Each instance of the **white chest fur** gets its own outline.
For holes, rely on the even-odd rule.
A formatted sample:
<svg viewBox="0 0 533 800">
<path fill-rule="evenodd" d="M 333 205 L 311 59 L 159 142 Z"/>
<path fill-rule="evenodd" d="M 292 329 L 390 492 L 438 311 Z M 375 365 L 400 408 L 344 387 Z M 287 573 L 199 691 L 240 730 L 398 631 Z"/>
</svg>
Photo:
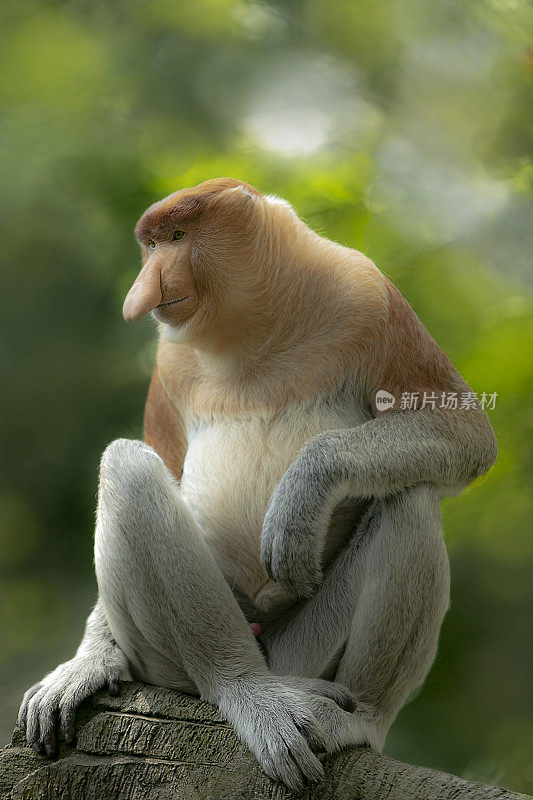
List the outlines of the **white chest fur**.
<svg viewBox="0 0 533 800">
<path fill-rule="evenodd" d="M 259 592 L 264 597 L 264 589 L 270 582 L 262 568 L 259 557 L 262 525 L 266 509 L 274 488 L 306 442 L 324 430 L 352 427 L 364 421 L 363 413 L 353 406 L 335 409 L 325 404 L 310 406 L 295 405 L 275 414 L 237 418 L 227 416 L 187 420 L 188 446 L 181 482 L 181 493 L 197 520 L 229 584 L 260 605 L 271 605 L 282 592 L 277 589 L 267 591 L 264 604 L 258 601 Z"/>
</svg>

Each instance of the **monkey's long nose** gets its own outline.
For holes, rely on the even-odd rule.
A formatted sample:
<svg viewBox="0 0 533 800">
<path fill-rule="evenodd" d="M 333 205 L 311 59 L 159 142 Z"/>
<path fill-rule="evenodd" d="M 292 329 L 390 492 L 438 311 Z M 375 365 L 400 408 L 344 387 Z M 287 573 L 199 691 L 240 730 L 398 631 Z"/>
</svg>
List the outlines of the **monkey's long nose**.
<svg viewBox="0 0 533 800">
<path fill-rule="evenodd" d="M 134 322 L 139 320 L 146 314 L 155 308 L 160 303 L 162 298 L 161 285 L 161 271 L 162 265 L 159 259 L 152 256 L 146 263 L 126 296 L 123 307 L 123 316 L 126 322 Z"/>
</svg>

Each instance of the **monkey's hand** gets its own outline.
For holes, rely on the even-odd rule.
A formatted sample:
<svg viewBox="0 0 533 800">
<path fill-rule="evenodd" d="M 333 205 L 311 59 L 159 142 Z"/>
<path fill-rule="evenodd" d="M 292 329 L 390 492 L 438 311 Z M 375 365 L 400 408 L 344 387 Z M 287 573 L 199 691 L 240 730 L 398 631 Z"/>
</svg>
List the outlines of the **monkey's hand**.
<svg viewBox="0 0 533 800">
<path fill-rule="evenodd" d="M 57 738 L 59 726 L 67 744 L 72 744 L 75 739 L 74 717 L 77 707 L 87 698 L 101 688 L 107 687 L 112 694 L 118 694 L 121 675 L 127 666 L 127 659 L 117 645 L 105 659 L 97 659 L 94 654 L 77 655 L 72 659 L 62 664 L 26 692 L 21 705 L 18 718 L 18 725 L 25 730 L 28 743 L 38 752 L 42 752 L 51 757 L 57 752 Z"/>
<path fill-rule="evenodd" d="M 289 468 L 274 491 L 267 509 L 263 526 L 261 548 L 261 561 L 268 575 L 288 591 L 301 597 L 311 596 L 322 582 L 322 557 L 329 521 L 334 507 L 343 496 L 343 489 L 336 486 L 328 472 L 326 459 L 318 457 L 320 450 L 316 445 L 317 436 Z"/>
</svg>

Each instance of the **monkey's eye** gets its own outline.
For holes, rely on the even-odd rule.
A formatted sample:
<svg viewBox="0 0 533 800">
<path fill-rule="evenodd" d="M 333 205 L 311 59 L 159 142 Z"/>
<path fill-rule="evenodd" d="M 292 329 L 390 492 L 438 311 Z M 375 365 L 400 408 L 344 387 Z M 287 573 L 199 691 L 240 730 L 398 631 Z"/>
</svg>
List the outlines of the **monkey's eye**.
<svg viewBox="0 0 533 800">
<path fill-rule="evenodd" d="M 150 239 L 148 243 L 150 248 L 151 249 L 155 249 L 156 244 L 154 240 L 152 239 Z"/>
<path fill-rule="evenodd" d="M 179 230 L 177 231 L 175 231 L 172 237 L 172 240 L 178 240 L 182 239 L 185 235 L 185 231 Z"/>
</svg>

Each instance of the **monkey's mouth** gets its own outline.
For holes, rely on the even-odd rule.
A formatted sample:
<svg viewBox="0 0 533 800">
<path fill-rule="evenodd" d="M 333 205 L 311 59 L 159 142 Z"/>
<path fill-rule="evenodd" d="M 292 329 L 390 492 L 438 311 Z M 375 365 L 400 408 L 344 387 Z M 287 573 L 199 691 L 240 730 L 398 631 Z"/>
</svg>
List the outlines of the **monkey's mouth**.
<svg viewBox="0 0 533 800">
<path fill-rule="evenodd" d="M 172 301 L 164 303 L 159 304 L 156 308 L 165 308 L 181 302 L 188 299 L 191 296 L 186 296 L 179 299 Z"/>
</svg>

